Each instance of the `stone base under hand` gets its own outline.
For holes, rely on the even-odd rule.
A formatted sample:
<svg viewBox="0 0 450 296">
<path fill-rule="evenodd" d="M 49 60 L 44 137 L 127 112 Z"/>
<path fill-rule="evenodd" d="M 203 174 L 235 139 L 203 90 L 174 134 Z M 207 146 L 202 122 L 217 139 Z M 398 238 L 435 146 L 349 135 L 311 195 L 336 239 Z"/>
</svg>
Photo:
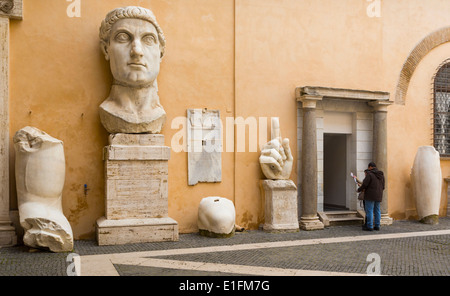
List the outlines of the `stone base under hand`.
<svg viewBox="0 0 450 296">
<path fill-rule="evenodd" d="M 263 180 L 260 182 L 265 193 L 265 223 L 263 226 L 263 230 L 269 232 L 295 232 L 299 231 L 297 208 L 297 189 L 293 181 L 289 180 Z"/>
<path fill-rule="evenodd" d="M 165 241 L 178 241 L 179 237 L 178 230 L 178 223 L 173 219 L 168 217 L 164 218 L 129 219 L 113 220 L 108 220 L 104 217 L 101 217 L 96 224 L 96 233 L 98 245 L 117 245 L 133 243 L 158 242 Z"/>
</svg>

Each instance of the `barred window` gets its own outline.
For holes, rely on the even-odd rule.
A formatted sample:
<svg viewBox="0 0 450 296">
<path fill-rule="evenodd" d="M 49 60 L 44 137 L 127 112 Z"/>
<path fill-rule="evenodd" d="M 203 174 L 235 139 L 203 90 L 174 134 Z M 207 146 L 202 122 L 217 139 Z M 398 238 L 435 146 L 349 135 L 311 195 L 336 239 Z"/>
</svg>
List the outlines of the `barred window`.
<svg viewBox="0 0 450 296">
<path fill-rule="evenodd" d="M 439 152 L 441 156 L 450 156 L 450 58 L 441 65 L 435 75 L 433 82 L 433 142 L 435 149 Z"/>
</svg>

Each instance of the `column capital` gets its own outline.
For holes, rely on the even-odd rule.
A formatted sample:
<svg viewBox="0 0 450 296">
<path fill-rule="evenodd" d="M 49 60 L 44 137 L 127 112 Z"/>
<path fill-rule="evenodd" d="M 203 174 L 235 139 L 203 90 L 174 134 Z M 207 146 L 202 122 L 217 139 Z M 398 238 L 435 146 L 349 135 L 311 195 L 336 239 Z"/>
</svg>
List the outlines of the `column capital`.
<svg viewBox="0 0 450 296">
<path fill-rule="evenodd" d="M 388 107 L 394 103 L 393 101 L 388 101 L 385 100 L 381 101 L 372 101 L 368 102 L 368 105 L 372 107 L 373 107 L 374 111 L 377 112 L 387 112 L 387 107 Z"/>
<path fill-rule="evenodd" d="M 23 0 L 0 0 L 0 17 L 4 17 L 14 19 L 23 19 Z"/>
<path fill-rule="evenodd" d="M 301 102 L 302 104 L 302 108 L 311 108 L 315 109 L 318 101 L 322 101 L 323 97 L 324 96 L 308 95 L 302 95 L 298 97 L 297 96 L 297 101 Z"/>
</svg>

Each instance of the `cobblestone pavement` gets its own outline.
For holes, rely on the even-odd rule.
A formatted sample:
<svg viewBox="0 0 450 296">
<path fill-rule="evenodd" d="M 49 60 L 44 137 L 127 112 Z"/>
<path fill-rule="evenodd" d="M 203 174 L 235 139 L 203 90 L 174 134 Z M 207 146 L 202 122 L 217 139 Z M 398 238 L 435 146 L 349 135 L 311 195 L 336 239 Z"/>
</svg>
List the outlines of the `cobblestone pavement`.
<svg viewBox="0 0 450 296">
<path fill-rule="evenodd" d="M 73 252 L 63 253 L 54 253 L 31 249 L 25 246 L 0 248 L 0 275 L 5 276 L 42 276 L 64 276 L 75 273 L 73 266 L 80 263 L 82 275 L 161 276 L 179 276 L 278 275 L 364 275 L 378 271 L 383 275 L 408 276 L 450 276 L 450 218 L 440 217 L 438 225 L 427 225 L 414 221 L 394 221 L 393 225 L 383 227 L 380 231 L 365 232 L 361 230 L 361 226 L 336 226 L 317 231 L 302 231 L 295 233 L 267 233 L 259 230 L 237 233 L 232 238 L 222 239 L 207 238 L 196 234 L 180 234 L 180 240 L 176 242 L 163 242 L 134 244 L 115 246 L 97 246 L 96 241 L 76 241 Z"/>
</svg>

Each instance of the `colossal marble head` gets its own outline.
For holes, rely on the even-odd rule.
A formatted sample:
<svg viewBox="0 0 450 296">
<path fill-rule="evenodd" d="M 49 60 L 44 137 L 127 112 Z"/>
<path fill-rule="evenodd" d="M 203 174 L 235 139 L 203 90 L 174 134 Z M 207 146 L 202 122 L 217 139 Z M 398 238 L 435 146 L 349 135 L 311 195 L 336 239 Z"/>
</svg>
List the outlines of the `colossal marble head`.
<svg viewBox="0 0 450 296">
<path fill-rule="evenodd" d="M 106 58 L 110 63 L 111 71 L 116 82 L 132 86 L 144 86 L 154 82 L 159 72 L 159 65 L 164 54 L 165 44 L 165 39 L 162 31 L 156 21 L 156 19 L 152 12 L 146 8 L 129 6 L 131 7 L 118 8 L 108 13 L 100 28 L 101 48 Z"/>
<path fill-rule="evenodd" d="M 114 80 L 109 98 L 100 106 L 100 115 L 103 126 L 111 133 L 159 133 L 165 119 L 165 113 L 159 102 L 159 98 L 157 94 L 157 77 L 159 73 L 161 60 L 164 55 L 165 45 L 164 35 L 153 14 L 149 9 L 133 6 L 115 9 L 107 14 L 100 27 L 100 42 L 102 51 L 106 59 L 110 63 L 110 67 Z"/>
</svg>

